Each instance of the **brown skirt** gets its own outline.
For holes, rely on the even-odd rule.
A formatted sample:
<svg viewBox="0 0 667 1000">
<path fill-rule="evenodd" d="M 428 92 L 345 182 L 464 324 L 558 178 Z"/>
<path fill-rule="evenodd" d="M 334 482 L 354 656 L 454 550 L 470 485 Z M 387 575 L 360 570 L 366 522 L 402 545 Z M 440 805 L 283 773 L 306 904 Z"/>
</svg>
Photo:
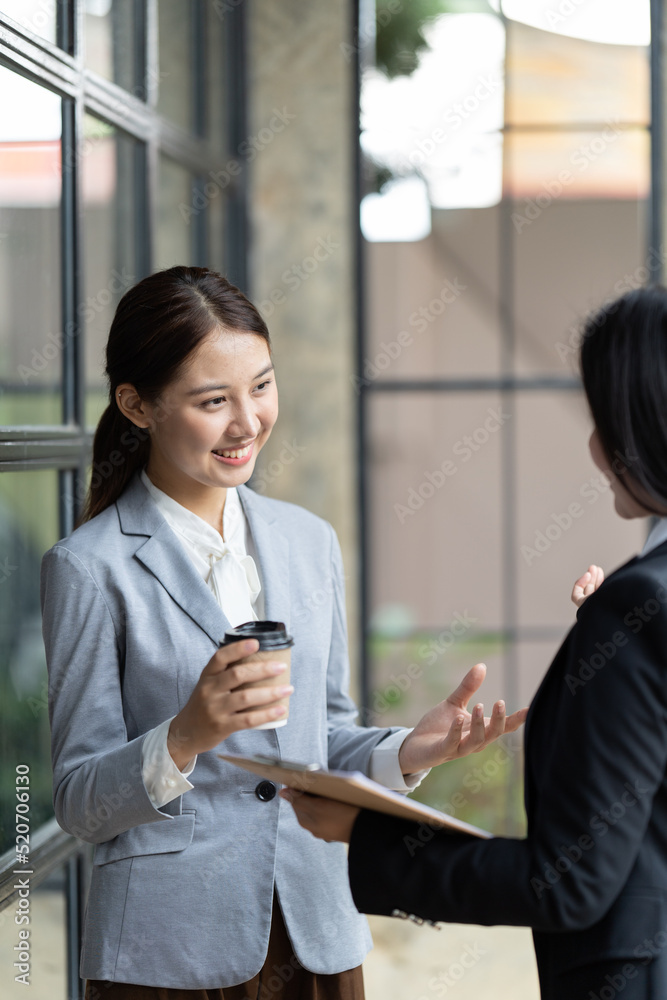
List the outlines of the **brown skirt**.
<svg viewBox="0 0 667 1000">
<path fill-rule="evenodd" d="M 250 980 L 236 986 L 203 990 L 188 990 L 89 980 L 86 989 L 85 1000 L 364 1000 L 362 966 L 336 974 L 324 975 L 310 972 L 301 966 L 294 954 L 276 897 L 274 897 L 273 914 L 267 956 L 260 972 Z"/>
</svg>

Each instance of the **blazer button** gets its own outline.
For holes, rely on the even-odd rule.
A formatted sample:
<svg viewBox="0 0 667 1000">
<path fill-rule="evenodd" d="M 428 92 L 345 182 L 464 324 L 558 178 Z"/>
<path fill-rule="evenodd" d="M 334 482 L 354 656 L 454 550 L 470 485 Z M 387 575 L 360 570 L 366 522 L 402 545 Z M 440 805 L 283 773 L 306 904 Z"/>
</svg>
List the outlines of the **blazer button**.
<svg viewBox="0 0 667 1000">
<path fill-rule="evenodd" d="M 255 795 L 260 801 L 267 802 L 272 800 L 276 794 L 276 786 L 271 781 L 263 780 L 255 787 Z"/>
</svg>

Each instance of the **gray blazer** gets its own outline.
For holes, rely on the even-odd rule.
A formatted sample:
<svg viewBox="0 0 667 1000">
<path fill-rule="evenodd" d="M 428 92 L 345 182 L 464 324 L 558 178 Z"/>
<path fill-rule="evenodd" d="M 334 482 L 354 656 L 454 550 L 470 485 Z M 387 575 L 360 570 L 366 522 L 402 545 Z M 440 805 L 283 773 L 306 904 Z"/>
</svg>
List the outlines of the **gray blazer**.
<svg viewBox="0 0 667 1000">
<path fill-rule="evenodd" d="M 115 504 L 56 545 L 44 556 L 42 576 L 43 628 L 49 671 L 55 813 L 64 830 L 96 845 L 85 925 L 81 974 L 85 978 L 187 989 L 219 988 L 243 982 L 259 972 L 267 951 L 274 882 L 296 956 L 308 970 L 330 974 L 358 965 L 372 945 L 367 924 L 354 907 L 349 890 L 344 846 L 318 841 L 297 825 L 292 808 L 277 797 L 261 802 L 254 793 L 259 779 L 219 759 L 216 752 L 261 753 L 367 772 L 371 752 L 393 729 L 359 728 L 350 696 L 341 555 L 332 526 L 301 508 L 238 489 L 259 558 L 267 618 L 285 622 L 295 639 L 289 721 L 282 729 L 236 733 L 214 750 L 200 755 L 192 778 L 195 789 L 158 810 L 152 805 L 141 777 L 141 749 L 145 733 L 182 709 L 229 623 L 137 476 Z"/>
</svg>

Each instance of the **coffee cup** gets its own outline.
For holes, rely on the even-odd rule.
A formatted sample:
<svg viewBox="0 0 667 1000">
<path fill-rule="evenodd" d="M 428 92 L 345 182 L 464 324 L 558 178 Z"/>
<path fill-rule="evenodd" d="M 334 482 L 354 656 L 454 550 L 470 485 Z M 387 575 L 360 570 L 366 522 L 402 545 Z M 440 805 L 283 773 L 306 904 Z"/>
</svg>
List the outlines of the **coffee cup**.
<svg viewBox="0 0 667 1000">
<path fill-rule="evenodd" d="M 287 633 L 284 623 L 272 621 L 251 621 L 226 631 L 221 645 L 248 639 L 257 639 L 259 643 L 259 650 L 237 661 L 239 663 L 277 661 L 285 663 L 286 667 L 284 672 L 276 676 L 250 682 L 240 685 L 239 689 L 258 687 L 283 686 L 290 684 L 291 650 L 295 640 Z M 252 728 L 259 729 L 272 729 L 284 726 L 287 721 L 287 716 Z M 289 712 L 289 695 L 275 703 L 285 707 Z"/>
</svg>

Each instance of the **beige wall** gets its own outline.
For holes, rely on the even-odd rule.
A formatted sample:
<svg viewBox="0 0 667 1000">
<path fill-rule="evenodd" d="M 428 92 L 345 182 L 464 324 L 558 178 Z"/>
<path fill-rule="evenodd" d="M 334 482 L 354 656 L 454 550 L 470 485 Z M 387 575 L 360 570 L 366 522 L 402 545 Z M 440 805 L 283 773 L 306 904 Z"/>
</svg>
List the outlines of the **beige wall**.
<svg viewBox="0 0 667 1000">
<path fill-rule="evenodd" d="M 357 585 L 355 417 L 353 384 L 354 342 L 352 172 L 352 65 L 340 46 L 349 41 L 351 14 L 348 0 L 255 0 L 249 7 L 249 130 L 259 149 L 251 165 L 249 200 L 251 220 L 250 284 L 252 295 L 267 320 L 273 340 L 282 413 L 258 469 L 254 485 L 271 496 L 301 504 L 332 522 L 341 540 L 347 576 L 350 628 L 354 631 Z"/>
</svg>

